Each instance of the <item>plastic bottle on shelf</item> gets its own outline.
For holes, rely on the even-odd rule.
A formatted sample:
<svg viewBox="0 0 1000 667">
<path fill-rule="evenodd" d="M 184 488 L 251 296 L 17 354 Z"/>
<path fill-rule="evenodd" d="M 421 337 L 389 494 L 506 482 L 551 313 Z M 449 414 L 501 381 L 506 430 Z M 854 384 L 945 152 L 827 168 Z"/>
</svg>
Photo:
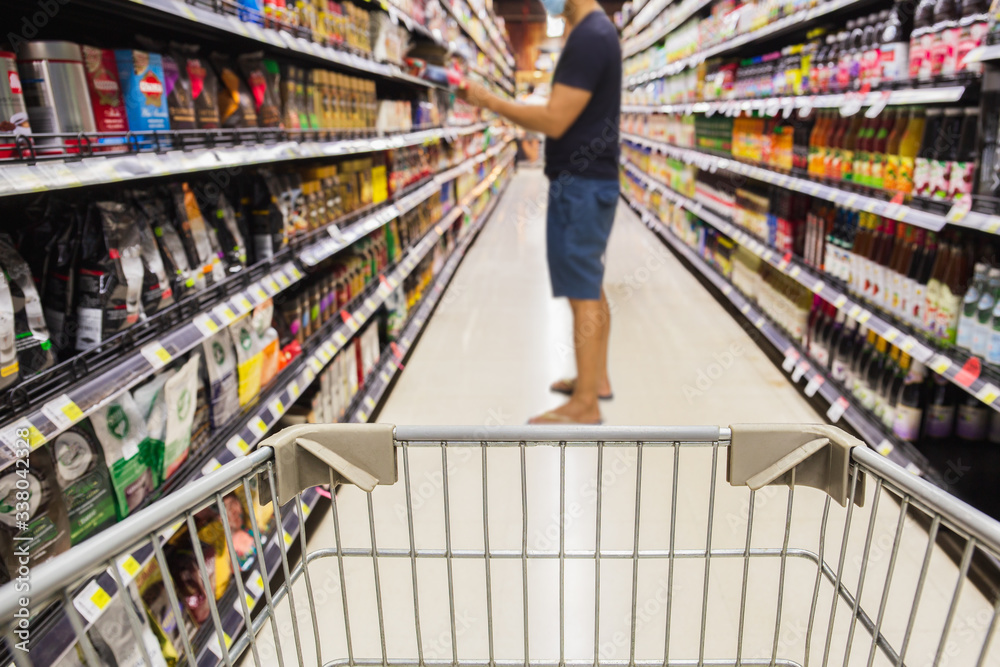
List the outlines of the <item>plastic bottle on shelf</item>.
<svg viewBox="0 0 1000 667">
<path fill-rule="evenodd" d="M 879 56 L 881 35 L 885 21 L 888 15 L 888 11 L 884 11 L 877 14 L 870 15 L 864 28 L 861 43 L 861 56 L 859 62 L 859 70 L 855 88 L 867 93 L 872 87 L 877 87 L 878 83 L 875 79 Z"/>
<path fill-rule="evenodd" d="M 896 191 L 908 194 L 915 192 L 916 158 L 920 149 L 926 123 L 926 116 L 922 108 L 914 108 L 910 114 L 908 123 L 900 141 L 899 150 L 899 165 L 896 177 Z"/>
<path fill-rule="evenodd" d="M 956 55 L 959 38 L 959 8 L 956 0 L 937 0 L 934 11 L 932 31 L 933 43 L 930 49 L 930 77 L 953 76 L 956 71 Z"/>
<path fill-rule="evenodd" d="M 979 120 L 979 107 L 968 107 L 964 109 L 960 135 L 954 161 L 951 166 L 947 198 L 956 199 L 966 196 L 971 196 L 975 175 L 977 148 L 977 136 Z"/>
<path fill-rule="evenodd" d="M 933 45 L 933 37 L 931 33 L 931 29 L 934 19 L 935 0 L 920 0 L 915 12 L 913 27 L 910 37 L 909 56 L 909 79 L 914 80 L 930 78 L 930 53 L 929 46 Z"/>
<path fill-rule="evenodd" d="M 1000 299 L 997 299 L 989 322 L 989 336 L 985 358 L 986 363 L 993 365 L 1000 365 Z"/>
<path fill-rule="evenodd" d="M 898 177 L 900 165 L 900 144 L 908 123 L 910 113 L 908 109 L 902 108 L 894 113 L 894 122 L 891 130 L 887 138 L 885 153 L 885 160 L 883 168 L 883 189 L 892 192 L 899 190 L 898 183 Z"/>
<path fill-rule="evenodd" d="M 932 197 L 936 199 L 949 199 L 951 194 L 951 170 L 958 161 L 964 115 L 962 108 L 948 107 L 944 112 L 940 131 L 934 135 L 934 146 L 939 149 L 930 165 L 929 190 Z"/>
<path fill-rule="evenodd" d="M 869 186 L 871 159 L 871 151 L 875 130 L 874 125 L 876 120 L 858 114 L 860 124 L 855 142 L 852 167 L 849 180 L 856 185 Z"/>
<path fill-rule="evenodd" d="M 988 354 L 992 329 L 992 321 L 993 311 L 1000 293 L 1000 268 L 989 268 L 984 285 L 980 289 L 980 294 L 976 306 L 976 310 L 971 329 L 971 340 L 965 348 L 974 355 L 985 359 Z M 981 265 L 976 265 L 977 272 Z"/>
<path fill-rule="evenodd" d="M 986 287 L 988 266 L 984 263 L 980 262 L 975 264 L 972 281 L 963 298 L 962 312 L 960 316 L 956 341 L 956 347 L 969 351 L 973 350 L 974 332 L 977 326 L 977 317 L 979 301 Z"/>
<path fill-rule="evenodd" d="M 984 0 L 963 0 L 961 7 L 962 17 L 959 21 L 959 35 L 956 54 L 957 71 L 981 74 L 983 70 L 982 62 L 966 63 L 965 58 L 968 53 L 982 44 L 989 29 L 989 22 L 988 3 Z"/>
<path fill-rule="evenodd" d="M 910 45 L 909 41 L 913 20 L 913 0 L 897 0 L 884 23 L 880 42 L 879 57 L 875 78 L 881 83 L 890 83 L 908 78 L 909 56 Z"/>
<path fill-rule="evenodd" d="M 913 194 L 925 197 L 932 197 L 934 185 L 932 165 L 938 158 L 938 136 L 942 128 L 944 117 L 943 111 L 939 108 L 931 108 L 926 111 L 926 122 L 924 126 L 920 143 L 920 149 L 914 161 L 913 182 Z"/>
</svg>

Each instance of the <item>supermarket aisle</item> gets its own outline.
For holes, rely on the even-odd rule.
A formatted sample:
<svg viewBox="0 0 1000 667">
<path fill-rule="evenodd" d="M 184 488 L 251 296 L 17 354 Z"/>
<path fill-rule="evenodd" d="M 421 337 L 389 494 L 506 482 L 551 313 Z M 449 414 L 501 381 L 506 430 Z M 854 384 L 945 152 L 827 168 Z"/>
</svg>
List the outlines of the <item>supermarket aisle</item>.
<svg viewBox="0 0 1000 667">
<path fill-rule="evenodd" d="M 521 170 L 491 220 L 464 261 L 379 417 L 380 421 L 425 424 L 522 424 L 531 416 L 560 404 L 562 398 L 547 391 L 553 380 L 574 375 L 570 311 L 567 301 L 552 299 L 545 260 L 545 209 L 547 184 L 540 170 Z M 616 399 L 602 405 L 606 424 L 725 424 L 743 421 L 807 422 L 821 420 L 751 339 L 653 234 L 646 230 L 624 203 L 620 203 L 608 253 L 605 283 L 613 307 L 609 370 Z"/>
<path fill-rule="evenodd" d="M 826 497 L 809 488 L 765 488 L 751 506 L 747 490 L 725 484 L 725 453 L 708 447 L 666 447 L 606 446 L 600 460 L 596 447 L 550 447 L 493 447 L 487 454 L 473 446 L 410 447 L 399 461 L 399 482 L 367 496 L 355 488 L 341 487 L 337 503 L 345 559 L 343 577 L 337 563 L 334 523 L 326 516 L 310 540 L 310 550 L 328 549 L 310 568 L 322 656 L 327 661 L 353 653 L 356 662 L 420 665 L 522 663 L 527 653 L 535 665 L 593 665 L 595 646 L 604 664 L 663 665 L 665 645 L 672 660 L 733 660 L 739 652 L 745 664 L 768 664 L 772 652 L 801 664 L 806 653 L 814 664 L 895 664 L 873 647 L 870 633 L 852 619 L 853 607 L 817 576 L 815 563 L 804 557 L 779 558 L 790 511 L 789 546 L 824 555 L 832 573 L 842 558 L 844 592 L 856 595 L 862 580 L 861 610 L 876 619 L 886 581 L 891 581 L 882 627 L 892 647 L 902 644 L 927 542 L 925 529 L 886 497 L 875 503 L 876 485 L 866 484 L 864 505 L 848 513 Z M 550 298 L 544 267 L 543 212 L 524 215 L 544 191 L 540 173 L 522 172 L 465 262 L 380 417 L 383 422 L 490 426 L 521 423 L 530 413 L 557 404 L 545 385 L 573 368 L 561 351 L 568 340 L 568 310 Z M 820 420 L 744 332 L 622 205 L 610 248 L 607 278 L 617 302 L 611 344 L 616 400 L 604 408 L 611 423 L 676 424 Z M 907 655 L 907 665 L 932 664 L 958 570 L 950 559 L 935 551 Z M 977 637 L 993 606 L 968 585 L 956 610 L 957 623 Z M 294 588 L 306 665 L 315 651 L 304 585 Z M 949 665 L 975 665 L 979 646 L 963 634 L 949 645 Z M 290 618 L 284 609 L 278 631 L 286 662 L 296 655 Z M 752 524 L 752 547 L 771 549 L 745 566 L 742 554 Z M 259 637 L 263 665 L 276 650 L 269 627 Z M 898 525 L 903 526 L 898 557 L 889 558 Z M 713 381 L 686 397 L 684 385 L 698 389 L 699 372 Z M 705 547 L 730 550 L 704 563 Z M 381 556 L 375 564 L 368 555 L 374 534 Z M 664 556 L 672 545 L 686 556 L 672 561 Z M 595 572 L 597 525 L 603 558 Z M 569 554 L 561 577 L 560 538 Z M 351 645 L 344 630 L 344 608 L 349 609 Z M 1000 664 L 1000 650 L 994 650 L 983 665 Z M 633 567 L 634 546 L 648 554 Z M 411 538 L 422 557 L 410 559 Z M 843 552 L 846 516 L 852 517 Z M 487 537 L 492 558 L 482 558 Z"/>
</svg>

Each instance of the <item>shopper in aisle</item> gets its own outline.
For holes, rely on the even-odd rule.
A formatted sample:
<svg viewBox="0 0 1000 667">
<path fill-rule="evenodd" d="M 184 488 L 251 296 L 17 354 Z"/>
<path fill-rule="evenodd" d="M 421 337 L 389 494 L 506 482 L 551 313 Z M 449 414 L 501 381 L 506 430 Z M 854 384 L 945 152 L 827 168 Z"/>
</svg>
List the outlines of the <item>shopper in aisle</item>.
<svg viewBox="0 0 1000 667">
<path fill-rule="evenodd" d="M 547 227 L 547 250 L 550 275 L 554 297 L 568 297 L 572 308 L 577 378 L 555 382 L 551 390 L 571 395 L 567 404 L 529 420 L 537 424 L 601 422 L 598 400 L 612 397 L 607 369 L 610 310 L 603 288 L 604 256 L 618 202 L 619 123 L 622 77 L 622 57 L 616 29 L 596 0 L 541 0 L 549 15 L 565 17 L 569 30 L 565 45 L 554 72 L 551 95 L 546 106 L 530 105 L 501 99 L 477 84 L 467 81 L 461 94 L 468 102 L 482 106 L 532 131 L 541 132 L 547 137 L 545 148 L 545 173 L 549 180 Z"/>
</svg>

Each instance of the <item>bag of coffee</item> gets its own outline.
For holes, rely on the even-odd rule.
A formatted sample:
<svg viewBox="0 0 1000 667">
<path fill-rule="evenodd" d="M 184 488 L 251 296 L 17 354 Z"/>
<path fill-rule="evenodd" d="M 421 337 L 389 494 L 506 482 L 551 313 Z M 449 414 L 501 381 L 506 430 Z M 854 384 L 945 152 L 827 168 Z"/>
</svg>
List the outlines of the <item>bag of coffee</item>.
<svg viewBox="0 0 1000 667">
<path fill-rule="evenodd" d="M 115 495 L 118 518 L 123 519 L 157 488 L 156 475 L 162 464 L 162 449 L 147 437 L 146 422 L 130 392 L 126 391 L 91 416 L 91 423 L 103 450 Z"/>
<path fill-rule="evenodd" d="M 20 375 L 16 347 L 15 320 L 15 314 L 10 285 L 4 273 L 0 270 L 0 389 L 13 385 L 18 381 Z"/>
<path fill-rule="evenodd" d="M 283 248 L 287 240 L 286 233 L 286 220 L 283 208 L 281 184 L 274 174 L 268 171 L 262 171 L 253 181 L 251 231 L 253 238 L 256 261 L 272 257 Z"/>
<path fill-rule="evenodd" d="M 190 81 L 187 74 L 171 56 L 165 54 L 162 59 L 164 75 L 164 83 L 170 120 L 170 127 L 174 130 L 188 130 L 196 128 L 196 115 Z"/>
<path fill-rule="evenodd" d="M 138 228 L 135 222 L 135 210 L 120 202 L 96 202 L 87 217 L 81 244 L 81 254 L 78 275 L 78 293 L 76 350 L 83 351 L 138 322 L 144 273 Z"/>
<path fill-rule="evenodd" d="M 171 129 L 165 85 L 162 58 L 159 54 L 138 50 L 120 49 L 115 51 L 116 62 L 129 126 L 132 132 L 153 131 L 163 131 Z"/>
<path fill-rule="evenodd" d="M 54 235 L 48 249 L 42 281 L 42 308 L 57 356 L 65 358 L 71 355 L 75 345 L 75 307 L 77 274 L 79 259 L 80 238 L 83 224 L 83 216 L 75 209 L 65 222 L 63 229 Z"/>
<path fill-rule="evenodd" d="M 259 126 L 252 95 L 228 57 L 214 52 L 210 59 L 221 83 L 218 93 L 218 103 L 221 126 L 225 128 L 250 128 Z"/>
<path fill-rule="evenodd" d="M 239 412 L 240 406 L 238 387 L 236 355 L 230 334 L 226 331 L 220 331 L 203 343 L 206 370 L 208 378 L 212 429 L 222 428 Z"/>
<path fill-rule="evenodd" d="M 304 128 L 302 123 L 304 115 L 301 111 L 299 105 L 300 100 L 297 89 L 298 68 L 290 65 L 279 66 L 277 62 L 271 59 L 267 59 L 263 62 L 268 70 L 277 69 L 279 73 L 278 77 L 283 121 L 286 128 L 292 130 L 308 129 L 307 124 Z"/>
<path fill-rule="evenodd" d="M 258 127 L 282 127 L 282 116 L 280 108 L 278 84 L 279 78 L 277 63 L 271 61 L 273 68 L 267 68 L 263 59 L 263 54 L 259 52 L 239 56 L 238 61 L 250 91 L 256 112 Z"/>
<path fill-rule="evenodd" d="M 162 479 L 168 479 L 187 458 L 191 443 L 192 427 L 195 412 L 201 354 L 195 353 L 166 383 L 164 388 L 167 408 L 167 418 Z"/>
<path fill-rule="evenodd" d="M 89 421 L 85 419 L 56 436 L 50 445 L 55 465 L 57 480 L 63 496 L 68 515 L 72 544 L 75 545 L 115 523 L 116 516 L 114 495 L 100 445 Z"/>
<path fill-rule="evenodd" d="M 237 273 L 246 267 L 247 263 L 246 243 L 237 221 L 236 214 L 227 197 L 220 191 L 214 202 L 206 207 L 205 218 L 209 221 L 222 254 L 222 260 L 229 275 Z"/>
<path fill-rule="evenodd" d="M 178 184 L 174 183 L 169 186 L 173 197 L 176 219 L 179 223 L 178 230 L 190 263 L 205 281 L 207 287 L 225 279 L 225 272 L 203 217 L 194 192 L 187 183 Z"/>
<path fill-rule="evenodd" d="M 26 557 L 29 562 L 22 564 L 30 569 L 71 547 L 70 526 L 48 447 L 41 447 L 32 452 L 26 465 L 23 459 L 0 472 L 0 551 L 9 574 L 21 572 L 20 558 Z M 15 555 L 15 545 L 26 556 Z M 19 529 L 25 522 L 28 527 Z"/>
<path fill-rule="evenodd" d="M 146 427 L 146 442 L 148 447 L 162 450 L 166 439 L 166 429 L 168 417 L 168 409 L 164 388 L 167 382 L 176 372 L 172 369 L 168 369 L 155 375 L 132 391 L 132 396 Z M 158 485 L 161 480 L 159 467 L 153 471 L 155 476 L 154 482 Z"/>
<path fill-rule="evenodd" d="M 168 667 L 160 648 L 160 644 L 150 626 L 145 607 L 136 594 L 132 586 L 127 586 L 126 591 L 112 599 L 105 610 L 95 621 L 89 633 L 94 648 L 105 664 L 120 667 L 128 667 L 146 665 L 150 667 Z M 151 662 L 147 663 L 143 656 L 143 652 L 133 633 L 127 605 L 132 605 L 132 617 L 138 619 L 140 640 Z"/>
<path fill-rule="evenodd" d="M 204 279 L 199 285 L 197 280 L 198 276 L 191 268 L 183 243 L 175 227 L 171 213 L 172 208 L 167 200 L 169 195 L 164 189 L 145 193 L 139 192 L 135 194 L 135 202 L 153 233 L 164 263 L 164 268 L 173 291 L 173 296 L 176 301 L 191 290 L 198 289 L 204 286 Z"/>
<path fill-rule="evenodd" d="M 23 260 L 6 237 L 0 237 L 0 267 L 7 278 L 13 307 L 15 343 L 20 377 L 29 377 L 53 366 L 56 361 L 40 298 L 28 264 Z"/>
<path fill-rule="evenodd" d="M 125 133 L 129 131 L 128 119 L 119 78 L 115 52 L 111 50 L 87 46 L 82 46 L 84 61 L 87 77 L 87 83 L 98 133 Z M 123 138 L 104 138 L 101 142 L 125 143 Z"/>
<path fill-rule="evenodd" d="M 176 302 L 164 262 L 159 250 L 154 233 L 145 216 L 137 215 L 136 224 L 138 228 L 143 265 L 145 270 L 143 283 L 142 300 L 143 311 L 146 316 L 150 316 Z"/>
<path fill-rule="evenodd" d="M 229 326 L 229 330 L 236 352 L 238 376 L 238 391 L 239 403 L 241 407 L 246 405 L 258 395 L 261 387 L 261 350 L 258 344 L 258 338 L 254 330 L 251 317 L 244 316 Z"/>
<path fill-rule="evenodd" d="M 190 83 L 190 87 L 194 108 L 197 127 L 201 129 L 217 129 L 220 125 L 218 101 L 218 79 L 207 60 L 199 56 L 199 47 L 195 45 L 171 43 L 172 56 L 183 74 Z"/>
<path fill-rule="evenodd" d="M 256 344 L 261 352 L 261 386 L 267 386 L 278 372 L 280 345 L 277 331 L 271 326 L 274 310 L 273 300 L 269 299 L 254 309 L 252 317 L 254 331 L 257 339 Z"/>
</svg>

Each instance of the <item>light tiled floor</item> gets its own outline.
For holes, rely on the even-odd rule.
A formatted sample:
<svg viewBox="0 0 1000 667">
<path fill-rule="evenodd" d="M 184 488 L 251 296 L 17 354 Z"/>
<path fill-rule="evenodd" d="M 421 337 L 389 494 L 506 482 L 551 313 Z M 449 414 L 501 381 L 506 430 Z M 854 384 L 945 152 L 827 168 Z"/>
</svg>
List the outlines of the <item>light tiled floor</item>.
<svg viewBox="0 0 1000 667">
<path fill-rule="evenodd" d="M 454 559 L 422 557 L 411 563 L 405 484 L 379 488 L 371 497 L 377 544 L 405 557 L 379 557 L 380 609 L 371 558 L 348 556 L 344 569 L 354 662 L 407 662 L 487 664 L 491 660 L 524 663 L 526 624 L 531 663 L 595 662 L 595 617 L 600 619 L 596 649 L 602 664 L 662 664 L 666 647 L 671 661 L 704 659 L 769 661 L 775 644 L 779 659 L 816 664 L 868 664 L 871 636 L 842 597 L 834 607 L 830 581 L 816 588 L 817 565 L 803 556 L 818 551 L 822 534 L 825 561 L 835 573 L 842 553 L 844 589 L 855 596 L 865 566 L 860 608 L 875 619 L 889 581 L 882 631 L 895 650 L 902 645 L 927 540 L 912 511 L 906 516 L 892 576 L 888 576 L 899 506 L 883 493 L 873 518 L 875 488 L 869 479 L 864 507 L 854 509 L 844 551 L 845 510 L 833 502 L 823 531 L 824 495 L 797 487 L 790 510 L 789 553 L 782 578 L 780 555 L 789 508 L 788 490 L 770 486 L 755 495 L 750 547 L 774 552 L 751 558 L 743 595 L 744 557 L 750 511 L 748 490 L 725 484 L 725 450 L 683 447 L 679 455 L 674 517 L 674 448 L 644 446 L 641 473 L 637 478 L 638 447 L 605 447 L 602 461 L 600 603 L 596 608 L 597 448 L 568 448 L 563 463 L 558 447 L 525 447 L 523 466 L 518 447 L 494 448 L 487 453 L 488 485 L 483 482 L 484 452 L 478 447 L 409 448 L 408 463 L 414 539 L 417 550 L 454 550 Z M 515 182 L 461 268 L 379 418 L 386 423 L 492 425 L 517 424 L 560 401 L 545 388 L 555 378 L 572 375 L 568 307 L 550 298 L 544 259 L 544 180 L 539 172 L 524 172 Z M 605 419 L 612 424 L 726 424 L 744 421 L 804 422 L 821 420 L 743 330 L 622 205 L 609 250 L 606 282 L 615 305 L 610 358 L 616 400 L 605 405 Z M 957 566 L 935 550 L 906 655 L 908 665 L 932 665 L 956 581 Z M 347 657 L 343 592 L 336 557 L 313 561 L 310 569 L 323 661 Z M 975 665 L 993 610 L 974 586 L 965 585 L 940 665 Z M 337 495 L 343 546 L 365 550 L 372 544 L 366 495 L 347 487 Z M 305 664 L 316 664 L 310 607 L 301 580 L 295 589 Z M 289 612 L 281 609 L 280 644 L 287 665 L 297 663 Z M 332 521 L 326 520 L 310 541 L 312 551 L 336 545 Z M 275 664 L 275 640 L 267 628 L 258 636 L 261 665 Z M 490 542 L 490 605 L 486 596 L 484 485 Z M 709 539 L 712 456 L 717 454 L 717 485 Z M 638 526 L 638 546 L 645 556 L 634 570 L 631 556 Z M 565 470 L 565 512 L 560 515 L 560 470 Z M 559 541 L 562 534 L 568 554 L 560 577 Z M 678 559 L 661 557 L 670 545 L 672 525 Z M 715 554 L 707 565 L 703 553 L 710 538 Z M 891 664 L 883 652 L 875 651 L 874 665 Z M 639 521 L 635 521 L 637 484 L 641 484 Z M 1000 663 L 996 645 L 984 664 Z M 532 557 L 521 561 L 522 539 Z M 417 618 L 412 567 L 416 569 Z M 525 621 L 524 586 L 529 590 Z"/>
</svg>

